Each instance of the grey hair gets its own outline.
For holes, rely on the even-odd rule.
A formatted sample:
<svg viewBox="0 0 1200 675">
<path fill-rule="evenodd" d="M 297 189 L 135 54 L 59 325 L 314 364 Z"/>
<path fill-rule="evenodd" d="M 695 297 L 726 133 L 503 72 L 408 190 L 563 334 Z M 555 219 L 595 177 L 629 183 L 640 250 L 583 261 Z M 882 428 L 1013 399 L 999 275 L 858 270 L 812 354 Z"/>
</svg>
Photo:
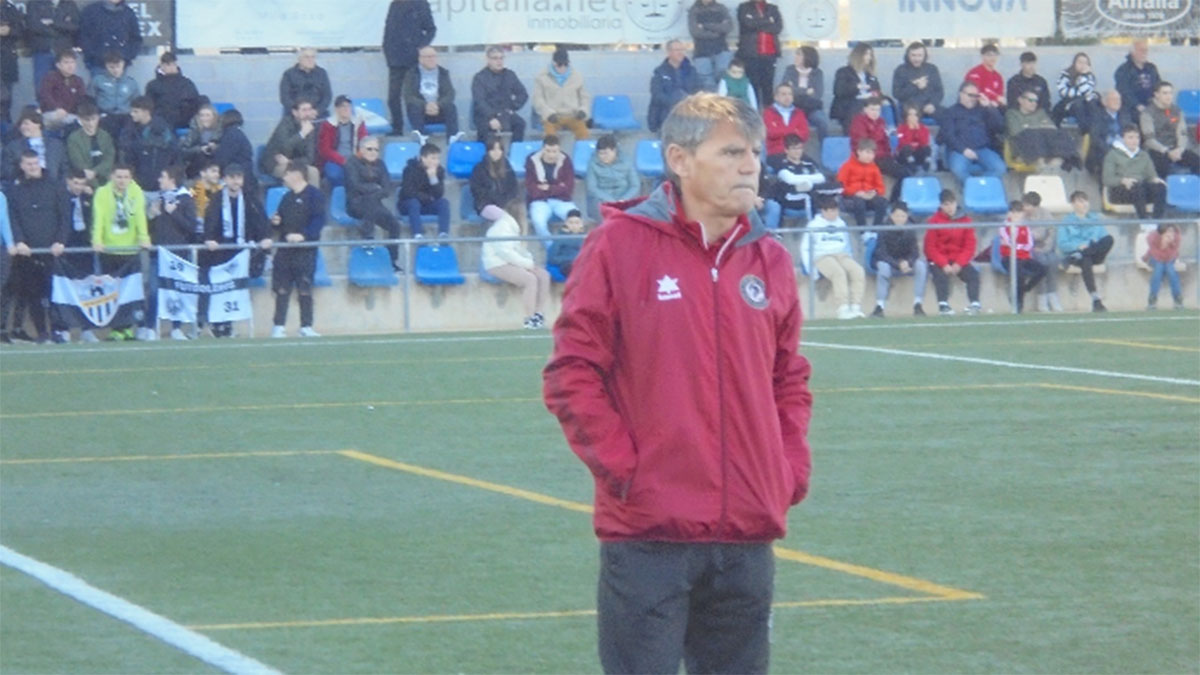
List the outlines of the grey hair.
<svg viewBox="0 0 1200 675">
<path fill-rule="evenodd" d="M 689 96 L 675 105 L 661 126 L 661 148 L 664 159 L 664 167 L 667 178 L 675 182 L 677 178 L 666 160 L 666 151 L 672 145 L 676 145 L 691 153 L 708 138 L 719 124 L 732 123 L 740 133 L 757 147 L 765 137 L 764 122 L 758 113 L 742 100 L 705 92 Z"/>
</svg>

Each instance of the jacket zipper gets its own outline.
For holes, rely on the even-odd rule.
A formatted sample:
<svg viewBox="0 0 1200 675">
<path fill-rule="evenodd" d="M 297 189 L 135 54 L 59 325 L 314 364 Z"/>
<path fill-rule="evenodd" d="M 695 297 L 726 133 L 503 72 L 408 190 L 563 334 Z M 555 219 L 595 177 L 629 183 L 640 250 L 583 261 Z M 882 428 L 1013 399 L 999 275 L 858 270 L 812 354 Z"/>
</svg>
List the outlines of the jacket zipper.
<svg viewBox="0 0 1200 675">
<path fill-rule="evenodd" d="M 718 386 L 718 406 L 721 461 L 721 511 L 715 535 L 719 538 L 723 535 L 726 526 L 728 499 L 728 470 L 724 397 L 724 384 L 722 362 L 722 345 L 720 325 L 720 308 L 719 267 L 723 255 L 735 238 L 741 225 L 737 225 L 729 234 L 725 242 L 718 251 L 711 268 L 711 274 L 713 282 L 713 294 L 714 330 L 716 349 L 716 362 Z"/>
</svg>

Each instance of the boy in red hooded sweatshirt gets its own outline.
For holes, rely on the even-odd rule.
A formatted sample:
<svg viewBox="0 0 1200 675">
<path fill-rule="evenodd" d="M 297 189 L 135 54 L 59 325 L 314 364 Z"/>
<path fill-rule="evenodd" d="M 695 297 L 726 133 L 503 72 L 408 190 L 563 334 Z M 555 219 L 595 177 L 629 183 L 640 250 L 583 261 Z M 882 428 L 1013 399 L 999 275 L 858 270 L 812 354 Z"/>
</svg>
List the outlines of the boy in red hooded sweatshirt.
<svg viewBox="0 0 1200 675">
<path fill-rule="evenodd" d="M 981 308 L 979 300 L 979 273 L 970 263 L 976 252 L 976 238 L 974 229 L 970 227 L 927 230 L 924 242 L 924 250 L 928 259 L 938 301 L 940 316 L 952 316 L 954 312 L 949 305 L 949 280 L 951 276 L 956 276 L 966 283 L 969 305 L 966 311 L 970 315 L 978 315 Z M 967 225 L 973 221 L 966 215 L 957 216 L 958 203 L 956 194 L 951 190 L 943 190 L 939 195 L 940 208 L 927 222 L 931 225 L 962 223 Z"/>
<path fill-rule="evenodd" d="M 1015 304 L 1018 313 L 1022 312 L 1024 295 L 1032 288 L 1038 284 L 1046 273 L 1046 267 L 1032 257 L 1034 241 L 1028 226 L 1024 225 L 1024 201 L 1014 200 L 1009 203 L 1009 211 L 1005 224 L 1000 231 L 999 239 L 1001 260 L 1005 271 L 1011 275 L 1010 262 L 1015 239 L 1016 259 L 1017 293 Z"/>
</svg>

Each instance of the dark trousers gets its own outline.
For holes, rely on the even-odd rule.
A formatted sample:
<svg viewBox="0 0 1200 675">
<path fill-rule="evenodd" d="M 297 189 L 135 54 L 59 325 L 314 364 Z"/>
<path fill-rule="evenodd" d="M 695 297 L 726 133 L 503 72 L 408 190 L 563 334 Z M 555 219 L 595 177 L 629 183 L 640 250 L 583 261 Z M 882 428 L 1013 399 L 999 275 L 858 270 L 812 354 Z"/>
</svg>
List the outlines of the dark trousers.
<svg viewBox="0 0 1200 675">
<path fill-rule="evenodd" d="M 1081 270 L 1081 275 L 1088 293 L 1096 293 L 1096 287 L 1093 269 L 1094 265 L 1102 264 L 1113 245 L 1114 241 L 1112 235 L 1106 235 L 1099 240 L 1090 242 L 1087 248 L 1063 254 L 1063 266 L 1077 265 Z"/>
<path fill-rule="evenodd" d="M 906 146 L 898 148 L 897 155 L 897 161 L 903 166 L 908 167 L 914 170 L 925 168 L 928 160 L 931 154 L 931 146 L 922 146 L 914 149 L 910 146 Z"/>
<path fill-rule="evenodd" d="M 389 67 L 388 105 L 390 110 L 393 135 L 403 135 L 404 123 L 404 105 L 402 95 L 402 87 L 404 78 L 411 67 Z"/>
<path fill-rule="evenodd" d="M 1031 259 L 1017 259 L 1017 297 L 1014 299 L 1018 313 L 1022 312 L 1025 294 L 1039 283 L 1047 272 L 1046 267 L 1038 261 Z M 1004 257 L 1003 264 L 1005 271 L 1009 272 L 1009 259 Z"/>
<path fill-rule="evenodd" d="M 436 215 L 438 219 L 438 235 L 448 235 L 449 231 L 450 207 L 447 199 L 442 198 L 428 204 L 423 204 L 419 199 L 411 198 L 400 202 L 399 207 L 400 212 L 407 215 L 410 228 L 410 232 L 413 237 L 424 233 L 424 227 L 422 221 L 422 215 Z"/>
<path fill-rule="evenodd" d="M 607 542 L 601 544 L 598 595 L 598 644 L 601 663 L 605 673 L 677 673 L 682 659 L 689 673 L 767 673 L 774 571 L 774 557 L 771 544 L 689 544 L 658 542 Z"/>
<path fill-rule="evenodd" d="M 11 280 L 15 294 L 19 302 L 28 309 L 38 339 L 47 337 L 47 321 L 50 309 L 51 272 L 52 256 L 44 254 L 28 256 L 16 256 L 13 261 Z M 14 323 L 14 330 L 20 328 L 19 324 Z"/>
<path fill-rule="evenodd" d="M 1109 188 L 1109 198 L 1112 202 L 1122 204 L 1132 204 L 1139 218 L 1147 218 L 1147 203 L 1152 205 L 1152 218 L 1160 218 L 1165 214 L 1166 198 L 1166 186 L 1160 183 L 1149 181 L 1139 181 L 1130 189 L 1121 184 Z"/>
<path fill-rule="evenodd" d="M 899 198 L 902 181 L 903 179 L 912 175 L 916 172 L 916 167 L 901 163 L 894 156 L 877 156 L 876 163 L 882 173 L 894 179 L 892 190 L 890 191 L 889 200 L 894 201 Z"/>
<path fill-rule="evenodd" d="M 376 226 L 383 229 L 389 239 L 398 239 L 400 235 L 400 226 L 398 220 L 382 203 L 379 198 L 367 196 L 352 200 L 348 214 L 362 221 L 359 234 L 365 239 L 374 239 Z M 398 260 L 398 245 L 392 244 L 387 247 L 393 264 Z"/>
<path fill-rule="evenodd" d="M 501 131 L 511 131 L 511 141 L 523 141 L 526 125 L 525 120 L 515 113 L 500 115 Z M 476 115 L 473 120 L 477 130 L 478 140 L 484 143 L 491 136 L 499 132 L 492 130 L 489 124 L 489 118 Z"/>
<path fill-rule="evenodd" d="M 775 74 L 776 56 L 756 57 L 744 59 L 746 75 L 754 89 L 761 109 L 773 100 L 773 90 Z M 719 80 L 723 73 L 714 75 Z"/>
<path fill-rule="evenodd" d="M 426 116 L 424 106 L 417 106 L 407 105 L 406 109 L 409 123 L 414 130 L 422 131 L 426 123 L 440 123 L 446 125 L 446 132 L 448 137 L 459 132 L 457 107 L 452 103 L 439 108 L 439 114 L 435 116 Z"/>
<path fill-rule="evenodd" d="M 868 211 L 873 213 L 873 225 L 883 224 L 887 218 L 888 200 L 879 195 L 869 200 L 853 196 L 843 197 L 843 208 L 854 217 L 858 226 L 865 226 Z"/>
<path fill-rule="evenodd" d="M 968 264 L 963 266 L 956 276 L 966 284 L 969 303 L 979 302 L 979 295 L 980 281 L 978 272 L 972 265 Z M 942 267 L 931 262 L 929 266 L 939 304 L 948 302 L 950 289 L 949 285 L 950 277 Z"/>
<path fill-rule="evenodd" d="M 0 251 L 0 334 L 8 334 L 13 292 L 9 283 L 12 264 L 12 257 L 5 249 Z"/>
<path fill-rule="evenodd" d="M 300 308 L 300 327 L 311 327 L 313 322 L 313 304 L 312 287 L 316 264 L 317 248 L 304 248 L 302 249 L 281 249 L 275 255 L 272 277 L 273 289 L 276 295 L 274 318 L 274 326 L 283 326 L 286 322 L 291 291 L 294 286 L 298 294 L 298 301 Z"/>
<path fill-rule="evenodd" d="M 1178 165 L 1186 168 L 1187 172 L 1194 174 L 1200 173 L 1200 155 L 1191 150 L 1184 150 L 1179 162 L 1174 162 L 1164 153 L 1153 150 L 1148 150 L 1158 175 L 1165 180 L 1174 166 Z"/>
</svg>

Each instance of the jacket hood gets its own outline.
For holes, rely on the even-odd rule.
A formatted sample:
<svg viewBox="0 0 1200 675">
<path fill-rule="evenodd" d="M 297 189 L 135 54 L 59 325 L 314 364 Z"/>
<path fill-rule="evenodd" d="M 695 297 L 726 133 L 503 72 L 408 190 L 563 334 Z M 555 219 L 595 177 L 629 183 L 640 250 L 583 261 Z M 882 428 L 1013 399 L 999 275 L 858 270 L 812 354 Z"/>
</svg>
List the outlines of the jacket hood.
<svg viewBox="0 0 1200 675">
<path fill-rule="evenodd" d="M 706 246 L 700 224 L 696 221 L 689 221 L 681 211 L 674 183 L 666 181 L 648 195 L 621 202 L 608 203 L 601 206 L 602 216 L 606 218 L 622 213 L 629 219 L 677 238 L 693 240 L 701 246 Z M 766 235 L 767 231 L 759 219 L 751 219 L 743 215 L 738 218 L 736 227 L 731 231 L 738 240 L 734 246 L 736 248 L 751 244 Z"/>
</svg>

